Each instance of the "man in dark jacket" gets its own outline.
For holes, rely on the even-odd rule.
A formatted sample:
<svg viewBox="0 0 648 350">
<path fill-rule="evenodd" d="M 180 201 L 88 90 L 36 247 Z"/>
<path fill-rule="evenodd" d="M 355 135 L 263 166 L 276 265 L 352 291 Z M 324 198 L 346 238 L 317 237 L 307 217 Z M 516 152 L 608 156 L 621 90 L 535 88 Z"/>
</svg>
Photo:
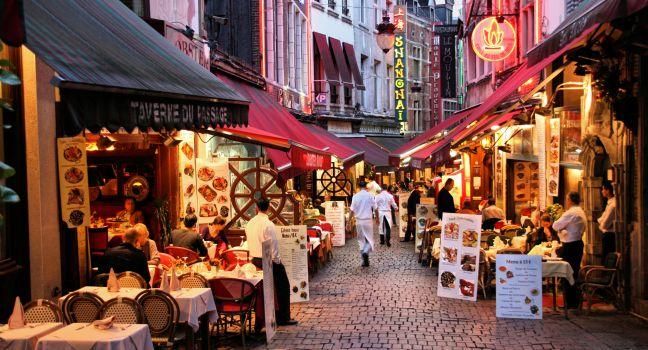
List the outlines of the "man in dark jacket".
<svg viewBox="0 0 648 350">
<path fill-rule="evenodd" d="M 445 183 L 444 187 L 439 191 L 437 198 L 437 203 L 439 216 L 439 220 L 443 218 L 443 213 L 455 213 L 456 211 L 454 200 L 452 196 L 449 191 L 454 187 L 454 181 L 452 178 L 448 178 Z"/>
<path fill-rule="evenodd" d="M 150 280 L 150 275 L 146 256 L 139 248 L 139 244 L 138 240 L 139 234 L 134 228 L 130 228 L 125 233 L 123 239 L 123 243 L 115 247 L 108 250 L 105 254 L 105 265 L 101 270 L 101 272 L 105 273 L 109 272 L 111 268 L 117 273 L 128 271 L 134 272 L 140 275 L 148 284 Z"/>
<path fill-rule="evenodd" d="M 184 229 L 178 229 L 171 232 L 171 243 L 176 247 L 180 247 L 192 250 L 198 252 L 200 256 L 207 256 L 208 252 L 203 240 L 195 228 L 197 221 L 196 215 L 192 214 L 188 214 L 183 218 Z"/>
<path fill-rule="evenodd" d="M 404 239 L 400 242 L 406 242 L 410 241 L 411 236 L 413 241 L 415 238 L 415 230 L 416 208 L 419 203 L 420 205 L 421 195 L 421 190 L 417 188 L 414 188 L 409 197 L 407 203 L 407 216 L 408 218 L 407 227 Z"/>
</svg>

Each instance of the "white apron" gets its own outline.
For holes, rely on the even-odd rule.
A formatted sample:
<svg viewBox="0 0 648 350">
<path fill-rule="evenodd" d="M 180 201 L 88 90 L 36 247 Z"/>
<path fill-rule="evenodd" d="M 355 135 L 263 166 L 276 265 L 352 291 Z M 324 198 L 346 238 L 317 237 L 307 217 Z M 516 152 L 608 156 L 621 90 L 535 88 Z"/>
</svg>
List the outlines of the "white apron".
<svg viewBox="0 0 648 350">
<path fill-rule="evenodd" d="M 390 211 L 386 211 L 380 210 L 379 213 L 379 234 L 384 236 L 386 233 L 384 222 L 385 218 L 390 230 L 390 232 L 393 232 L 393 226 L 391 209 Z"/>
<path fill-rule="evenodd" d="M 373 225 L 373 219 L 361 219 L 356 221 L 357 239 L 360 247 L 361 253 L 370 253 L 374 248 Z"/>
</svg>

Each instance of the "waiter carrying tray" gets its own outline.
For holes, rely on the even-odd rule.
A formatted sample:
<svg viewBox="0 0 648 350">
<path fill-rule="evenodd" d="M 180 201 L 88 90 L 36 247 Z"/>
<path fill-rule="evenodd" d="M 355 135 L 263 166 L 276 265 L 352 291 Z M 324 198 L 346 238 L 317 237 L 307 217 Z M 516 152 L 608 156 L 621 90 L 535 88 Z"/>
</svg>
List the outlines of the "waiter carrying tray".
<svg viewBox="0 0 648 350">
<path fill-rule="evenodd" d="M 359 244 L 363 261 L 362 266 L 367 268 L 369 265 L 369 254 L 373 249 L 374 244 L 373 231 L 373 213 L 376 209 L 376 204 L 374 196 L 367 191 L 367 183 L 364 181 L 359 181 L 358 185 L 361 190 L 353 196 L 350 210 L 353 212 L 356 219 L 356 223 L 357 237 Z"/>
</svg>

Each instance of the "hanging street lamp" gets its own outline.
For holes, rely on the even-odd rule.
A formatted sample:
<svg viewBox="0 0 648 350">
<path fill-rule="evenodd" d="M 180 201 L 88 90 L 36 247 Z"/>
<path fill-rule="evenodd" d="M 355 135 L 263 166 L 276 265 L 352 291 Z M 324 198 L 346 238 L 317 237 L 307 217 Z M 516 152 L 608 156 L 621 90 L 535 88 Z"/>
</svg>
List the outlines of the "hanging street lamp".
<svg viewBox="0 0 648 350">
<path fill-rule="evenodd" d="M 394 44 L 394 39 L 395 37 L 394 32 L 396 28 L 394 24 L 390 22 L 390 18 L 387 11 L 383 11 L 383 21 L 376 26 L 376 30 L 378 31 L 377 38 L 377 45 L 381 48 L 385 54 L 390 51 Z"/>
</svg>

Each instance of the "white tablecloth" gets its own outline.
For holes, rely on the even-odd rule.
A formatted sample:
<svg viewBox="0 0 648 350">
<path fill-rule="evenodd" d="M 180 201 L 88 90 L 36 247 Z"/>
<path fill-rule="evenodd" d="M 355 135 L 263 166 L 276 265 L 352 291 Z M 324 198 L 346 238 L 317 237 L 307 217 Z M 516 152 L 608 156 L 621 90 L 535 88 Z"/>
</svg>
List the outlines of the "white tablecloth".
<svg viewBox="0 0 648 350">
<path fill-rule="evenodd" d="M 39 324 L 28 324 L 26 327 L 14 329 L 9 329 L 7 325 L 0 327 L 0 349 L 5 350 L 32 350 L 36 348 L 36 344 L 40 338 L 54 331 L 63 327 L 63 323 L 43 323 Z"/>
<path fill-rule="evenodd" d="M 240 276 L 234 271 L 227 271 L 221 270 L 217 271 L 213 267 L 211 271 L 206 271 L 197 267 L 196 272 L 200 274 L 208 280 L 212 279 L 223 278 L 238 278 L 243 279 L 251 283 L 256 286 L 260 282 L 263 280 L 263 271 L 257 271 L 253 274 L 247 274 L 244 276 Z"/>
<path fill-rule="evenodd" d="M 149 330 L 147 325 L 143 324 L 122 325 L 116 324 L 111 328 L 107 330 L 101 330 L 97 329 L 93 326 L 83 323 L 75 323 L 51 333 L 41 338 L 38 342 L 36 349 L 41 350 L 153 350 L 153 346 Z"/>
<path fill-rule="evenodd" d="M 561 261 L 544 261 L 542 264 L 542 273 L 543 277 L 555 277 L 564 278 L 571 284 L 569 285 L 574 285 L 575 281 L 573 275 L 573 270 L 571 266 L 568 262 L 560 260 Z"/>
<path fill-rule="evenodd" d="M 187 322 L 196 332 L 199 328 L 199 317 L 208 312 L 210 322 L 215 322 L 219 319 L 212 293 L 210 288 L 184 288 L 177 291 L 173 291 L 170 293 L 177 302 L 180 310 L 179 322 Z M 134 298 L 144 289 L 130 288 L 122 288 L 116 293 L 110 292 L 104 287 L 92 287 L 88 286 L 80 289 L 79 291 L 90 292 L 96 294 L 105 301 L 121 296 L 122 297 Z"/>
</svg>

